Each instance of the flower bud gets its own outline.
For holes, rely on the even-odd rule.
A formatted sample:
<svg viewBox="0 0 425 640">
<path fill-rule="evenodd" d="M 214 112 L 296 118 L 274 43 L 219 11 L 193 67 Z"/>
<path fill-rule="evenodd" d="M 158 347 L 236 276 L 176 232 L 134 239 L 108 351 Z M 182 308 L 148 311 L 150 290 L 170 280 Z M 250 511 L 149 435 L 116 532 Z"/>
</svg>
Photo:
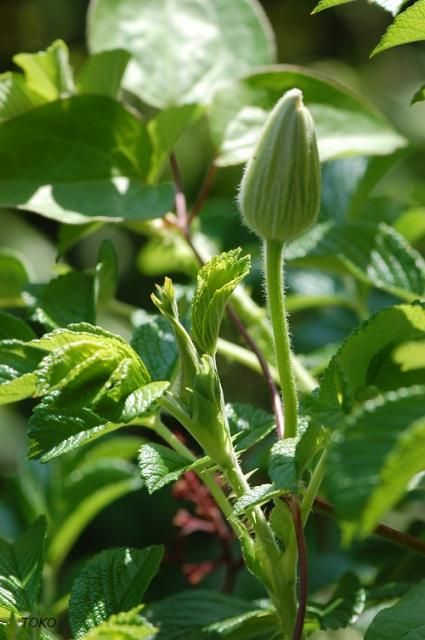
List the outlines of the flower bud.
<svg viewBox="0 0 425 640">
<path fill-rule="evenodd" d="M 263 239 L 285 242 L 293 239 L 314 223 L 318 213 L 320 202 L 320 166 L 313 119 L 310 113 L 303 103 L 301 90 L 294 89 L 285 93 L 272 110 L 264 126 L 252 157 L 247 163 L 240 187 L 239 202 L 243 218 L 247 226 Z"/>
</svg>

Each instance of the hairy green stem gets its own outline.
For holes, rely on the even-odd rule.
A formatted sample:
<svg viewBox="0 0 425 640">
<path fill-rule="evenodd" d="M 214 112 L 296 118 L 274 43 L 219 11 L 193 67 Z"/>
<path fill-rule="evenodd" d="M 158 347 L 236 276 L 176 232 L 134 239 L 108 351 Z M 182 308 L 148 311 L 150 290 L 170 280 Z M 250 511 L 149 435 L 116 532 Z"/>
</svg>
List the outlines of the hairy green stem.
<svg viewBox="0 0 425 640">
<path fill-rule="evenodd" d="M 267 240 L 265 244 L 265 272 L 268 307 L 272 324 L 276 362 L 279 374 L 283 399 L 285 423 L 285 430 L 284 437 L 295 437 L 297 433 L 298 421 L 298 403 L 294 373 L 292 367 L 289 334 L 285 305 L 283 273 L 283 244 L 277 241 Z"/>
</svg>

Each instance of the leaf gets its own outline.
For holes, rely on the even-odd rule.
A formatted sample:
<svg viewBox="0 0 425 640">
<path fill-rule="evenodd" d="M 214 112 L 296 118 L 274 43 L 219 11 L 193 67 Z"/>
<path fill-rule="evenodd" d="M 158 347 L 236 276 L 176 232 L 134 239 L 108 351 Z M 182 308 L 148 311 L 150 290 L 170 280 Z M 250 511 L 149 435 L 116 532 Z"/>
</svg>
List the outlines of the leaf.
<svg viewBox="0 0 425 640">
<path fill-rule="evenodd" d="M 178 357 L 178 353 L 176 341 L 170 324 L 167 319 L 161 316 L 148 314 L 144 311 L 143 314 L 138 314 L 137 318 L 139 323 L 133 334 L 131 342 L 132 347 L 144 362 L 153 380 L 171 380 L 176 369 Z"/>
<path fill-rule="evenodd" d="M 93 628 L 105 621 L 111 615 L 131 610 L 140 603 L 147 588 L 157 572 L 163 556 L 163 546 L 150 546 L 143 549 L 133 549 L 127 548 L 106 550 L 92 558 L 86 565 L 72 586 L 69 608 L 70 625 L 73 634 L 77 640 Z"/>
<path fill-rule="evenodd" d="M 274 57 L 274 46 L 272 32 L 259 4 L 254 0 L 234 0 L 230 3 L 219 0 L 193 0 L 189 3 L 163 0 L 98 0 L 90 5 L 88 19 L 88 37 L 90 50 L 96 52 L 107 49 L 123 48 L 131 53 L 132 59 L 124 80 L 124 87 L 139 96 L 144 102 L 160 108 L 184 104 L 208 102 L 218 86 L 228 79 L 234 78 L 258 66 L 270 64 Z M 153 50 L 158 54 L 151 56 Z"/>
<path fill-rule="evenodd" d="M 320 0 L 320 1 L 316 6 L 312 12 L 314 14 L 327 9 L 354 1 L 355 0 Z"/>
<path fill-rule="evenodd" d="M 272 480 L 275 487 L 288 492 L 297 492 L 297 472 L 295 458 L 297 443 L 297 438 L 285 438 L 284 440 L 280 440 L 273 445 L 270 452 L 269 467 L 268 466 L 269 475 Z"/>
<path fill-rule="evenodd" d="M 286 253 L 286 259 L 296 265 L 319 268 L 353 276 L 359 281 L 386 291 L 404 300 L 411 301 L 425 294 L 425 262 L 421 255 L 415 250 L 391 227 L 384 223 L 372 224 L 361 222 L 348 222 L 341 225 L 330 221 L 317 225 L 290 244 Z"/>
<path fill-rule="evenodd" d="M 254 73 L 218 92 L 211 107 L 210 121 L 213 140 L 218 150 L 217 164 L 221 166 L 236 165 L 246 162 L 251 156 L 269 112 L 285 91 L 297 87 L 303 92 L 304 100 L 314 119 L 318 142 L 319 154 L 322 162 L 342 156 L 355 155 L 365 156 L 374 155 L 386 155 L 405 145 L 405 140 L 391 127 L 380 113 L 362 97 L 318 72 L 289 65 L 280 65 L 266 71 Z"/>
<path fill-rule="evenodd" d="M 394 605 L 390 607 L 380 611 L 372 621 L 365 634 L 365 640 L 419 640 L 425 633 L 425 619 L 424 612 L 425 590 L 425 581 L 423 580 L 416 585 Z"/>
<path fill-rule="evenodd" d="M 57 260 L 61 258 L 82 239 L 87 237 L 102 227 L 104 223 L 98 222 L 93 223 L 69 225 L 66 224 L 60 225 L 57 240 Z"/>
<path fill-rule="evenodd" d="M 157 629 L 151 625 L 143 618 L 139 614 L 140 607 L 136 607 L 130 611 L 113 615 L 99 625 L 91 629 L 88 633 L 83 636 L 85 640 L 152 640 L 156 635 Z"/>
<path fill-rule="evenodd" d="M 46 521 L 45 517 L 41 517 L 12 544 L 0 539 L 0 606 L 9 611 L 17 613 L 32 613 L 38 602 L 44 558 L 44 543 L 46 532 Z"/>
<path fill-rule="evenodd" d="M 118 286 L 119 276 L 119 272 L 118 257 L 114 246 L 111 241 L 105 239 L 101 245 L 98 253 L 95 274 L 95 287 L 96 293 L 95 297 L 97 301 L 104 304 L 115 298 Z"/>
<path fill-rule="evenodd" d="M 423 470 L 425 454 L 425 388 L 419 386 L 388 393 L 367 402 L 352 416 L 347 419 L 344 427 L 335 437 L 330 446 L 325 483 L 326 493 L 335 504 L 339 516 L 344 522 L 344 531 L 346 540 L 352 539 L 354 532 L 363 537 L 372 531 L 381 517 L 396 504 L 406 490 L 408 483 L 415 474 Z"/>
<path fill-rule="evenodd" d="M 248 404 L 240 403 L 226 404 L 226 413 L 235 448 L 239 451 L 247 450 L 256 444 L 261 441 L 275 429 L 275 420 L 273 416 L 261 409 Z"/>
<path fill-rule="evenodd" d="M 425 85 L 423 85 L 414 95 L 412 99 L 411 104 L 415 104 L 419 102 L 421 102 L 425 100 Z"/>
<path fill-rule="evenodd" d="M 0 340 L 11 339 L 26 341 L 28 341 L 36 337 L 30 326 L 23 320 L 21 318 L 0 310 Z"/>
<path fill-rule="evenodd" d="M 79 94 L 101 95 L 110 97 L 115 99 L 119 97 L 122 79 L 131 57 L 129 53 L 122 49 L 115 49 L 117 50 L 103 51 L 89 57 L 77 75 L 76 82 Z"/>
<path fill-rule="evenodd" d="M 369 1 L 380 6 L 388 11 L 394 15 L 398 12 L 406 0 L 371 0 Z M 312 12 L 313 14 L 324 10 L 333 7 L 348 3 L 354 0 L 320 0 L 320 1 Z"/>
<path fill-rule="evenodd" d="M 390 25 L 382 38 L 371 54 L 373 56 L 383 51 L 393 47 L 425 39 L 425 0 L 417 0 L 414 4 L 406 9 L 399 15 L 395 19 Z"/>
<path fill-rule="evenodd" d="M 341 578 L 331 599 L 326 604 L 321 604 L 311 603 L 308 609 L 314 613 L 319 613 L 321 630 L 346 628 L 350 624 L 354 624 L 364 609 L 366 597 L 365 592 L 356 574 L 350 572 L 346 574 Z"/>
<path fill-rule="evenodd" d="M 32 316 L 34 320 L 50 328 L 64 327 L 69 324 L 81 322 L 95 323 L 95 300 L 94 279 L 91 275 L 82 271 L 71 271 L 50 280 L 49 284 L 33 286 L 29 288 L 34 298 L 32 305 L 33 312 Z"/>
<path fill-rule="evenodd" d="M 170 483 L 175 481 L 186 471 L 192 466 L 191 461 L 175 452 L 171 449 L 155 443 L 143 444 L 139 452 L 138 460 L 141 476 L 145 483 L 149 493 L 151 494 Z"/>
<path fill-rule="evenodd" d="M 0 123 L 18 116 L 39 106 L 47 102 L 43 97 L 29 89 L 22 75 L 17 73 L 7 72 L 0 75 Z"/>
<path fill-rule="evenodd" d="M 151 158 L 151 144 L 145 126 L 121 105 L 108 97 L 83 95 L 51 103 L 20 116 L 1 125 L 0 148 L 0 206 L 30 210 L 63 223 L 80 224 L 93 221 L 142 220 L 161 216 L 173 207 L 173 188 L 168 184 L 153 186 L 146 184 Z"/>
<path fill-rule="evenodd" d="M 0 343 L 0 404 L 12 403 L 31 396 L 35 393 L 37 380 L 36 376 L 34 372 L 41 360 L 45 352 L 34 348 L 30 343 L 26 343 L 16 340 L 6 340 Z"/>
<path fill-rule="evenodd" d="M 213 355 L 216 350 L 216 344 L 225 307 L 234 289 L 249 272 L 250 260 L 249 256 L 240 257 L 242 249 L 237 249 L 216 256 L 200 269 L 197 278 L 197 284 L 193 300 L 191 313 L 192 325 L 192 333 L 195 341 L 203 352 Z"/>
<path fill-rule="evenodd" d="M 29 280 L 28 268 L 25 264 L 24 259 L 17 253 L 8 249 L 0 249 L 0 304 L 13 306 L 20 298 L 23 291 Z"/>
<path fill-rule="evenodd" d="M 388 386 L 386 376 L 389 360 L 396 345 L 422 338 L 425 330 L 425 309 L 421 304 L 403 305 L 386 308 L 374 315 L 348 337 L 331 361 L 322 378 L 318 398 L 323 407 L 331 408 L 342 408 L 346 411 L 350 411 L 352 406 L 366 397 L 376 394 L 381 386 L 385 390 Z M 406 382 L 406 375 L 400 370 L 396 379 L 392 381 L 390 388 L 402 387 Z"/>
<path fill-rule="evenodd" d="M 234 505 L 234 509 L 233 510 L 235 515 L 240 515 L 246 511 L 269 501 L 278 496 L 285 491 L 283 491 L 274 485 L 269 483 L 258 485 L 253 487 L 239 498 Z"/>
</svg>

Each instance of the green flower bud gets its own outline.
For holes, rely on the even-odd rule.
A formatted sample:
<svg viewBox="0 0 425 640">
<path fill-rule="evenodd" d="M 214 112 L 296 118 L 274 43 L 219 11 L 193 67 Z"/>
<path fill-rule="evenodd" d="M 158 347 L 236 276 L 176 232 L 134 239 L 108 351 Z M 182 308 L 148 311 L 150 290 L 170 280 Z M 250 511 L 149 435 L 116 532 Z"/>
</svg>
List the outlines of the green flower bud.
<svg viewBox="0 0 425 640">
<path fill-rule="evenodd" d="M 284 242 L 291 240 L 312 225 L 317 217 L 320 201 L 320 166 L 313 119 L 310 113 L 303 103 L 301 90 L 293 89 L 284 94 L 270 114 L 265 124 L 252 157 L 247 163 L 240 187 L 239 202 L 243 218 L 247 226 L 263 239 Z"/>
</svg>

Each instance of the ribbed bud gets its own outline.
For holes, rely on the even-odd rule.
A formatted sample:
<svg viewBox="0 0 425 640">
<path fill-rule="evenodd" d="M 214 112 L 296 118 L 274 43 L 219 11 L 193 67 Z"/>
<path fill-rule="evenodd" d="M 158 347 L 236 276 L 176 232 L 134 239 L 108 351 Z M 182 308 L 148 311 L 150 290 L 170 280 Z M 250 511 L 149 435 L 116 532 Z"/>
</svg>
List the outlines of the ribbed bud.
<svg viewBox="0 0 425 640">
<path fill-rule="evenodd" d="M 320 166 L 313 119 L 308 109 L 304 106 L 301 91 L 294 88 L 283 95 L 270 114 L 265 124 L 252 157 L 247 163 L 240 187 L 239 202 L 243 218 L 247 226 L 263 239 L 285 242 L 293 239 L 313 224 L 317 216 L 320 203 Z"/>
</svg>

